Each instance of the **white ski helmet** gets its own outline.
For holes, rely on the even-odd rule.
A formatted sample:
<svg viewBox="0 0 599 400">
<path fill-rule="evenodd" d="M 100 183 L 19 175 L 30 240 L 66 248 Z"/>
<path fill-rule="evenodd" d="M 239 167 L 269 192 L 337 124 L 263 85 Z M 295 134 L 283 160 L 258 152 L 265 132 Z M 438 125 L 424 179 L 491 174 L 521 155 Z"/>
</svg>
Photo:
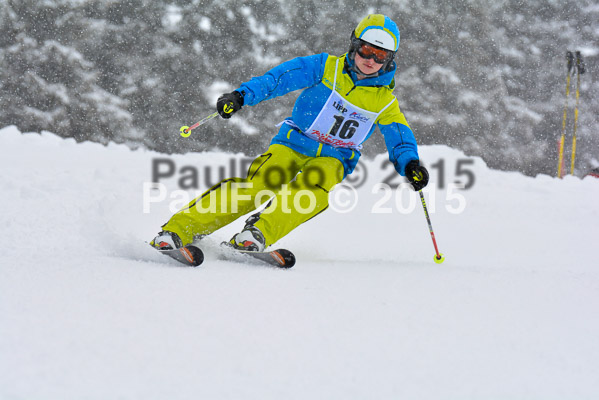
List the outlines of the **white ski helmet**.
<svg viewBox="0 0 599 400">
<path fill-rule="evenodd" d="M 399 46 L 400 38 L 400 33 L 396 24 L 387 16 L 380 14 L 372 14 L 367 16 L 360 22 L 352 33 L 351 39 L 350 50 L 347 54 L 352 61 L 356 53 L 364 43 L 371 45 L 379 49 L 386 50 L 386 57 L 382 60 L 376 58 L 377 62 L 382 61 L 384 71 L 388 70 Z"/>
</svg>

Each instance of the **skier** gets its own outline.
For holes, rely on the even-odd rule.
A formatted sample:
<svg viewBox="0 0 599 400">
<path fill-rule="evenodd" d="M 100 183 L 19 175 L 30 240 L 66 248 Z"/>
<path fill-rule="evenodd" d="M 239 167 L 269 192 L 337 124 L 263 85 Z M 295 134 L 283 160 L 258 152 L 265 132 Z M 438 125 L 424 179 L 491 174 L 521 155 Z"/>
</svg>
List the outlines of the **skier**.
<svg viewBox="0 0 599 400">
<path fill-rule="evenodd" d="M 284 95 L 295 90 L 304 89 L 295 103 L 291 117 L 284 120 L 266 152 L 256 158 L 250 166 L 246 178 L 228 178 L 214 186 L 171 217 L 151 243 L 157 249 L 170 250 L 179 248 L 215 231 L 257 208 L 256 198 L 264 198 L 264 192 L 273 196 L 267 207 L 247 220 L 244 229 L 230 240 L 230 245 L 236 249 L 262 251 L 300 225 L 324 211 L 328 206 L 329 192 L 348 175 L 352 173 L 359 159 L 362 143 L 370 137 L 377 124 L 384 137 L 390 160 L 399 174 L 406 177 L 417 192 L 428 184 L 428 171 L 419 162 L 416 140 L 392 92 L 395 85 L 394 76 L 396 69 L 394 58 L 400 42 L 400 33 L 395 23 L 387 15 L 373 14 L 364 18 L 352 32 L 349 52 L 339 57 L 324 53 L 290 60 L 275 67 L 262 76 L 253 78 L 231 93 L 223 94 L 217 101 L 216 108 L 222 118 L 228 119 L 244 106 L 253 106 L 263 101 Z"/>
</svg>

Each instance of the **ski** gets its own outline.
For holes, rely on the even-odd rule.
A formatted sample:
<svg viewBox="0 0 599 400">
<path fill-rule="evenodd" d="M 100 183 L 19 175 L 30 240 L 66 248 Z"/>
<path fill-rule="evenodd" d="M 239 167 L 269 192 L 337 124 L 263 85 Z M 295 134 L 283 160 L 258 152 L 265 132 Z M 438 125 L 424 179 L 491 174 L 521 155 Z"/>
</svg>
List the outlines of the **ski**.
<svg viewBox="0 0 599 400">
<path fill-rule="evenodd" d="M 187 245 L 178 249 L 160 250 L 156 250 L 160 253 L 168 256 L 186 265 L 194 267 L 201 265 L 204 260 L 204 256 L 203 251 L 199 248 L 195 246 L 191 245 Z"/>
<path fill-rule="evenodd" d="M 232 256 L 237 260 L 239 260 L 239 256 L 248 256 L 265 263 L 276 267 L 288 269 L 294 266 L 296 261 L 295 255 L 290 251 L 286 249 L 279 249 L 268 251 L 258 252 L 260 251 L 248 251 L 236 249 L 229 242 L 222 242 L 221 245 L 225 250 L 224 255 L 225 257 Z"/>
<path fill-rule="evenodd" d="M 294 254 L 290 251 L 286 249 L 279 249 L 261 252 L 240 250 L 236 249 L 227 242 L 223 242 L 221 245 L 223 249 L 222 254 L 225 258 L 231 259 L 235 261 L 242 261 L 247 256 L 273 266 L 286 269 L 294 266 L 296 260 Z M 204 253 L 199 247 L 190 244 L 177 249 L 161 250 L 156 250 L 160 253 L 168 256 L 180 262 L 185 265 L 195 267 L 201 265 L 204 260 Z"/>
</svg>

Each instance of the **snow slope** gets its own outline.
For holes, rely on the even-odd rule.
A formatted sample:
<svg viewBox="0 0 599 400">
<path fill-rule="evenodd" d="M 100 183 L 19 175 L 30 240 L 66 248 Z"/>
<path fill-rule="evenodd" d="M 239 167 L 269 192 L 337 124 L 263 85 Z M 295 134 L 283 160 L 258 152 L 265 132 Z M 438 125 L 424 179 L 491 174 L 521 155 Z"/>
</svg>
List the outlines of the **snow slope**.
<svg viewBox="0 0 599 400">
<path fill-rule="evenodd" d="M 153 160 L 169 158 L 177 168 L 205 172 L 205 167 L 230 166 L 243 156 L 213 153 L 170 157 L 117 145 L 79 144 L 48 133 L 23 135 L 12 126 L 0 130 L 2 180 L 0 201 L 3 250 L 0 259 L 0 399 L 530 399 L 594 399 L 599 397 L 599 280 L 596 242 L 599 235 L 599 179 L 535 177 L 489 170 L 481 160 L 443 146 L 421 147 L 421 157 L 431 169 L 432 182 L 427 194 L 438 244 L 448 260 L 442 265 L 433 264 L 433 247 L 419 200 L 407 190 L 399 191 L 399 204 L 372 188 L 392 174 L 383 164 L 385 156 L 360 164 L 369 176 L 357 191 L 359 202 L 350 213 L 331 210 L 297 229 L 279 244 L 295 251 L 299 263 L 290 271 L 220 260 L 215 246 L 242 227 L 242 219 L 206 241 L 206 262 L 198 268 L 182 267 L 146 246 L 185 192 L 178 190 L 182 173 L 161 181 L 167 200 L 152 202 L 162 192 L 147 189 L 144 204 L 144 182 L 151 182 Z M 349 204 L 349 191 L 335 190 L 337 210 Z M 448 189 L 450 182 L 475 180 L 468 190 Z M 434 187 L 442 179 L 444 190 Z"/>
</svg>

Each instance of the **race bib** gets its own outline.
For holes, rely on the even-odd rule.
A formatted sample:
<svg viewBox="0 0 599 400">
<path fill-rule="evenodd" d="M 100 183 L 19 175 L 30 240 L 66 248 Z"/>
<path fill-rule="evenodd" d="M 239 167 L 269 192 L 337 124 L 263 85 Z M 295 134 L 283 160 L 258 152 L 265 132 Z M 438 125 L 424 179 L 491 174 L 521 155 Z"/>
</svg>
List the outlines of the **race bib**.
<svg viewBox="0 0 599 400">
<path fill-rule="evenodd" d="M 350 148 L 359 150 L 362 144 L 366 139 L 375 121 L 380 114 L 396 100 L 393 100 L 388 104 L 378 113 L 362 109 L 354 105 L 335 91 L 336 84 L 337 72 L 339 60 L 337 60 L 335 70 L 335 75 L 332 92 L 319 114 L 310 127 L 303 133 L 307 136 L 322 143 L 326 143 L 335 147 L 339 147 Z"/>
</svg>

